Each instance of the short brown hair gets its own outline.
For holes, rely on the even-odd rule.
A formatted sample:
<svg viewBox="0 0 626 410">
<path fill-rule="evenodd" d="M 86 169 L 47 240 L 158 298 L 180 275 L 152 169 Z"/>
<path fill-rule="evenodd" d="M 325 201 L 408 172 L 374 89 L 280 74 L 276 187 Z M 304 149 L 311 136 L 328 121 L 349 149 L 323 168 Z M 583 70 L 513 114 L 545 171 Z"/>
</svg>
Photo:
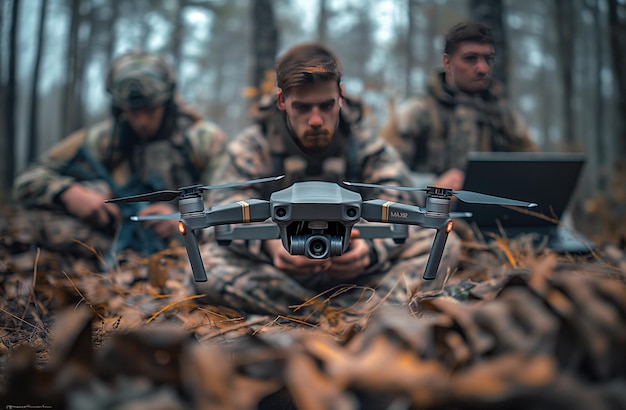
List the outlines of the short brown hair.
<svg viewBox="0 0 626 410">
<path fill-rule="evenodd" d="M 495 43 L 492 31 L 489 27 L 475 20 L 469 20 L 458 23 L 451 28 L 450 28 L 445 37 L 445 44 L 444 53 L 450 55 L 454 54 L 462 42 L 478 42 L 476 43 L 495 45 Z"/>
<path fill-rule="evenodd" d="M 292 89 L 306 84 L 310 84 L 320 81 L 335 80 L 339 86 L 341 81 L 342 71 L 342 63 L 332 50 L 321 44 L 317 43 L 302 43 L 291 48 L 282 55 L 278 60 L 276 66 L 276 74 L 277 86 L 286 94 Z"/>
</svg>

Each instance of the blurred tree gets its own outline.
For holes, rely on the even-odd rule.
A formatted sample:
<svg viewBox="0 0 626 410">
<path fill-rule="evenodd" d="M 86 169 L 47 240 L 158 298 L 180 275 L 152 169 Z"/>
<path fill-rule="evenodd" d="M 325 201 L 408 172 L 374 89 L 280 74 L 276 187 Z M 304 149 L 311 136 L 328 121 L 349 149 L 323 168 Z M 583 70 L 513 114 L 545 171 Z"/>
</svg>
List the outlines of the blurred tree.
<svg viewBox="0 0 626 410">
<path fill-rule="evenodd" d="M 183 46 L 185 42 L 185 17 L 184 10 L 187 2 L 184 0 L 175 0 L 171 20 L 174 26 L 172 32 L 169 43 L 170 53 L 173 57 L 174 62 L 173 65 L 176 72 L 180 72 L 182 68 L 183 52 Z"/>
<path fill-rule="evenodd" d="M 328 26 L 329 12 L 326 0 L 319 0 L 318 7 L 317 30 L 317 40 L 321 43 L 327 43 L 328 37 Z"/>
<path fill-rule="evenodd" d="M 616 131 L 617 137 L 616 146 L 617 154 L 617 158 L 626 158 L 626 53 L 623 51 L 626 50 L 626 5 L 623 1 L 617 0 L 609 0 L 609 17 L 610 37 L 611 53 L 613 64 L 613 70 L 616 80 L 618 104 L 618 110 Z"/>
<path fill-rule="evenodd" d="M 247 107 L 247 102 L 242 87 L 252 82 L 252 59 L 250 48 L 252 39 L 251 14 L 252 2 L 242 2 L 224 1 L 215 5 L 214 14 L 207 38 L 198 37 L 198 46 L 202 52 L 198 54 L 196 64 L 200 69 L 196 76 L 187 77 L 186 83 L 193 86 L 189 89 L 190 98 L 200 107 L 204 107 L 204 114 L 218 121 L 230 135 L 240 130 L 241 126 L 246 120 L 245 111 Z"/>
<path fill-rule="evenodd" d="M 31 92 L 29 120 L 27 125 L 29 128 L 28 133 L 29 145 L 28 143 L 27 161 L 31 161 L 35 159 L 38 153 L 39 140 L 38 131 L 38 109 L 39 105 L 38 94 L 40 75 L 41 62 L 44 44 L 44 36 L 47 4 L 47 0 L 42 0 L 41 5 L 39 23 L 37 29 L 37 40 L 34 67 L 33 68 L 33 78 Z"/>
<path fill-rule="evenodd" d="M 407 0 L 407 29 L 405 49 L 406 57 L 406 65 L 404 89 L 409 93 L 409 90 L 413 90 L 412 77 L 413 68 L 415 63 L 415 56 L 414 49 L 415 45 L 414 38 L 417 24 L 415 14 L 418 7 L 418 0 Z"/>
<path fill-rule="evenodd" d="M 574 116 L 573 96 L 574 86 L 574 36 L 576 25 L 574 16 L 575 4 L 572 0 L 556 0 L 554 17 L 558 40 L 557 47 L 559 58 L 559 76 L 561 80 L 563 89 L 562 97 L 563 117 L 561 137 L 564 145 L 571 149 L 574 146 L 577 139 L 574 124 L 575 117 Z"/>
<path fill-rule="evenodd" d="M 103 21 L 103 26 L 108 28 L 107 35 L 103 37 L 103 48 L 105 55 L 105 62 L 107 66 L 114 57 L 115 51 L 115 47 L 117 40 L 117 32 L 116 28 L 118 23 L 119 18 L 120 0 L 110 0 L 103 4 L 104 9 L 102 23 Z"/>
<path fill-rule="evenodd" d="M 151 2 L 147 4 L 143 1 L 135 0 L 126 5 L 132 7 L 133 12 L 131 15 L 134 21 L 138 25 L 139 29 L 137 42 L 134 48 L 151 49 L 150 45 L 150 41 L 152 37 L 154 27 L 151 23 L 153 17 L 160 11 L 157 2 Z"/>
<path fill-rule="evenodd" d="M 16 162 L 15 158 L 17 134 L 16 120 L 17 110 L 17 58 L 18 19 L 20 12 L 20 0 L 13 0 L 9 6 L 10 14 L 10 18 L 6 20 L 10 27 L 9 29 L 7 70 L 6 81 L 3 85 L 1 96 L 4 108 L 3 128 L 4 138 L 2 138 L 4 145 L 0 161 L 3 165 L 0 175 L 0 191 L 2 198 L 8 198 L 13 183 L 13 179 L 16 172 Z"/>
<path fill-rule="evenodd" d="M 7 154 L 8 135 L 5 128 L 7 124 L 6 119 L 6 114 L 5 109 L 6 105 L 6 87 L 4 79 L 5 78 L 4 59 L 4 23 L 6 19 L 5 15 L 6 7 L 9 3 L 8 1 L 4 3 L 0 3 L 0 163 L 4 163 Z M 6 172 L 5 166 L 2 166 L 0 174 L 0 204 L 4 203 L 2 198 L 6 198 L 6 184 L 13 183 L 5 176 Z"/>
<path fill-rule="evenodd" d="M 208 42 L 209 39 L 201 39 L 194 35 L 192 27 L 189 21 L 189 14 L 213 15 L 217 20 L 222 13 L 223 9 L 223 3 L 219 1 L 191 0 L 177 0 L 171 4 L 171 10 L 163 10 L 165 20 L 173 22 L 173 26 L 165 48 L 164 53 L 168 53 L 172 56 L 176 72 L 180 73 L 184 70 L 183 63 L 198 56 L 189 56 L 185 55 L 185 47 L 193 49 L 198 42 Z M 207 54 L 211 54 L 212 50 Z M 220 35 L 216 32 L 215 35 Z"/>
<path fill-rule="evenodd" d="M 63 136 L 79 128 L 81 124 L 80 120 L 77 115 L 79 105 L 78 98 L 78 90 L 81 88 L 79 72 L 79 44 L 80 12 L 81 0 L 70 0 L 70 26 L 67 41 L 68 46 L 65 58 L 66 60 L 66 80 L 62 106 L 63 108 L 64 123 L 62 132 Z"/>
<path fill-rule="evenodd" d="M 278 49 L 279 34 L 276 22 L 272 0 L 253 0 L 252 5 L 252 40 L 251 44 L 253 59 L 253 66 L 251 82 L 251 86 L 260 91 L 263 84 L 273 72 Z"/>
<path fill-rule="evenodd" d="M 344 67 L 344 74 L 346 78 L 350 77 L 356 80 L 362 81 L 366 89 L 370 83 L 372 71 L 369 67 L 376 42 L 373 35 L 377 30 L 371 11 L 376 2 L 372 0 L 363 0 L 357 3 L 347 3 L 334 11 L 330 22 L 329 41 L 333 48 L 340 57 Z M 342 24 L 337 23 L 342 20 Z"/>
<path fill-rule="evenodd" d="M 605 0 L 590 0 L 585 3 L 585 7 L 590 10 L 593 17 L 592 26 L 592 36 L 591 52 L 594 56 L 593 60 L 595 63 L 591 70 L 592 81 L 593 99 L 594 103 L 592 107 L 594 120 L 590 122 L 595 129 L 595 137 L 590 141 L 590 145 L 594 148 L 596 161 L 598 165 L 603 166 L 608 161 L 607 142 L 605 136 L 606 126 L 605 128 L 606 118 L 604 114 L 607 108 L 603 95 L 604 83 L 602 73 L 606 63 L 606 47 L 604 47 L 606 34 L 604 29 L 605 25 L 601 15 L 601 4 Z"/>
<path fill-rule="evenodd" d="M 507 19 L 508 23 L 510 69 L 509 74 L 509 97 L 517 103 L 530 126 L 538 144 L 545 150 L 555 145 L 560 127 L 561 117 L 559 113 L 561 103 L 559 78 L 556 71 L 556 61 L 557 57 L 556 46 L 556 32 L 554 28 L 553 15 L 554 4 L 533 2 L 507 2 Z"/>
</svg>

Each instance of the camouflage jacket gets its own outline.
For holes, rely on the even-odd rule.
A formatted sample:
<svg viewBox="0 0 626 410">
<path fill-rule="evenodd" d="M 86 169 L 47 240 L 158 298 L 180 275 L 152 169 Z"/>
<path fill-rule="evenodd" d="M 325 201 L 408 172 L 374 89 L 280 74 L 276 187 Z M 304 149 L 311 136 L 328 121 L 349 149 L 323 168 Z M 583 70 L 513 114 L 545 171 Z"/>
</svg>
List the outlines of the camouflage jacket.
<svg viewBox="0 0 626 410">
<path fill-rule="evenodd" d="M 536 151 L 536 147 L 521 116 L 504 97 L 501 84 L 496 82 L 484 93 L 475 96 L 455 94 L 444 82 L 444 73 L 437 73 L 430 78 L 428 84 L 428 95 L 407 100 L 397 110 L 393 118 L 393 130 L 388 138 L 400 151 L 404 160 L 413 171 L 438 175 L 453 167 L 465 169 L 467 153 L 473 151 Z"/>
<path fill-rule="evenodd" d="M 203 121 L 196 114 L 181 107 L 172 125 L 171 132 L 146 141 L 139 141 L 130 147 L 124 147 L 124 139 L 119 137 L 121 127 L 128 126 L 111 119 L 71 134 L 53 147 L 17 177 L 14 186 L 14 198 L 27 206 L 36 206 L 54 209 L 62 207 L 58 199 L 59 195 L 72 184 L 79 181 L 89 185 L 96 189 L 112 189 L 112 183 L 120 187 L 127 186 L 133 180 L 135 189 L 143 192 L 126 192 L 127 196 L 158 189 L 176 189 L 182 186 L 201 183 L 208 184 L 223 157 L 227 138 L 223 130 L 214 123 Z M 78 152 L 84 152 L 101 165 L 101 169 L 108 175 L 103 179 L 101 173 L 95 176 L 88 171 L 70 172 L 70 165 L 77 161 Z"/>
<path fill-rule="evenodd" d="M 341 112 L 339 128 L 331 146 L 325 153 L 319 156 L 312 156 L 304 152 L 294 143 L 287 130 L 285 113 L 275 108 L 275 104 L 269 104 L 271 108 L 258 119 L 258 123 L 246 129 L 227 145 L 227 159 L 217 178 L 220 184 L 243 181 L 270 176 L 285 175 L 281 180 L 274 182 L 228 189 L 211 190 L 212 203 L 216 205 L 255 198 L 268 200 L 272 192 L 288 187 L 295 182 L 307 180 L 320 180 L 331 182 L 352 181 L 379 184 L 405 186 L 410 183 L 410 175 L 408 169 L 400 158 L 396 150 L 381 139 L 373 135 L 360 125 L 360 105 L 347 99 Z M 372 189 L 358 191 L 365 200 L 374 198 L 407 203 L 412 203 L 412 198 L 404 191 Z M 374 244 L 378 262 L 384 263 L 390 255 L 390 250 L 397 246 L 390 240 L 374 239 Z M 250 241 L 244 247 L 236 246 L 232 249 L 257 256 L 261 254 L 261 241 Z"/>
</svg>

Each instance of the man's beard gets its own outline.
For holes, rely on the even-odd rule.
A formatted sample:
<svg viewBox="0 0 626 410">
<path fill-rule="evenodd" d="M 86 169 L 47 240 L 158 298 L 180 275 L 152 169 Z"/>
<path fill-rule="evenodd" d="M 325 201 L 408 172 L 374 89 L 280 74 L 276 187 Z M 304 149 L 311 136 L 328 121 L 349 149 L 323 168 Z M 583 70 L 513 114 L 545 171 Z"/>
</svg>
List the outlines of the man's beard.
<svg viewBox="0 0 626 410">
<path fill-rule="evenodd" d="M 313 155 L 323 153 L 332 143 L 334 135 L 328 128 L 323 128 L 308 130 L 304 132 L 302 138 L 298 137 L 294 131 L 290 123 L 289 119 L 285 114 L 287 128 L 291 137 L 298 147 L 308 154 Z"/>
<path fill-rule="evenodd" d="M 328 147 L 332 141 L 332 135 L 328 129 L 322 128 L 323 129 L 310 130 L 306 131 L 300 140 L 304 148 L 308 150 L 315 151 L 321 151 Z"/>
</svg>

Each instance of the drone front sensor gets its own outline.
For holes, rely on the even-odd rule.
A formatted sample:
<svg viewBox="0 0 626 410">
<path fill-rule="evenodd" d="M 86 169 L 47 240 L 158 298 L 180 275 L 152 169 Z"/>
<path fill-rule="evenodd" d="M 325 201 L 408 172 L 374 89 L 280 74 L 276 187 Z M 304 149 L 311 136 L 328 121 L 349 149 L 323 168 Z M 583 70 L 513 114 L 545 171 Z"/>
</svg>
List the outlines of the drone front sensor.
<svg viewBox="0 0 626 410">
<path fill-rule="evenodd" d="M 312 259 L 320 259 L 341 255 L 348 250 L 352 227 L 360 220 L 362 197 L 357 193 L 343 188 L 336 184 L 318 181 L 297 182 L 289 187 L 273 193 L 270 197 L 272 220 L 279 226 L 280 234 L 284 248 L 293 255 L 304 255 Z"/>
</svg>

